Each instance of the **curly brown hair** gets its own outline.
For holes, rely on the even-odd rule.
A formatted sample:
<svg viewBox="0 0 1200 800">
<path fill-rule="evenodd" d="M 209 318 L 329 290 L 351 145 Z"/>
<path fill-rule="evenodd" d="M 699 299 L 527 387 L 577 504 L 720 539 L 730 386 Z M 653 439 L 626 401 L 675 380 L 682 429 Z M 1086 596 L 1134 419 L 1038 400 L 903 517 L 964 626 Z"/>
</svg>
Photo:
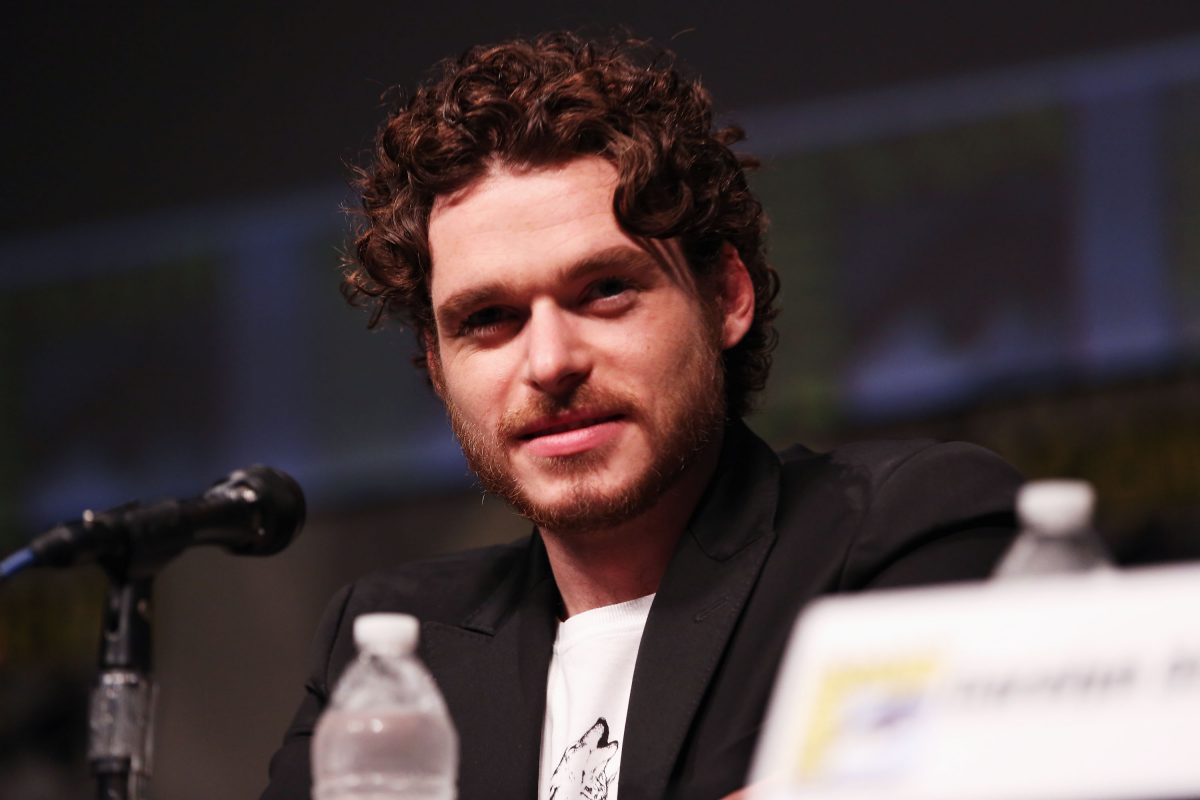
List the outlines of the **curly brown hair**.
<svg viewBox="0 0 1200 800">
<path fill-rule="evenodd" d="M 462 189 L 497 164 L 528 167 L 549 166 L 592 154 L 607 159 L 619 172 L 613 207 L 617 222 L 632 235 L 657 239 L 678 238 L 690 266 L 700 279 L 713 273 L 725 241 L 734 246 L 749 270 L 755 292 L 754 324 L 739 344 L 724 353 L 727 413 L 738 417 L 748 410 L 752 395 L 764 388 L 777 336 L 772 324 L 779 277 L 766 260 L 763 243 L 765 216 L 744 175 L 758 163 L 729 149 L 744 136 L 736 126 L 713 130 L 711 98 L 697 80 L 681 76 L 672 53 L 631 38 L 600 44 L 567 32 L 470 49 L 458 59 L 442 62 L 442 76 L 396 102 L 376 136 L 369 165 L 356 170 L 355 187 L 361 192 L 362 208 L 344 270 L 343 294 L 353 303 L 373 306 L 370 327 L 389 317 L 411 325 L 423 344 L 436 335 L 429 286 L 431 263 L 427 226 L 435 199 Z"/>
</svg>

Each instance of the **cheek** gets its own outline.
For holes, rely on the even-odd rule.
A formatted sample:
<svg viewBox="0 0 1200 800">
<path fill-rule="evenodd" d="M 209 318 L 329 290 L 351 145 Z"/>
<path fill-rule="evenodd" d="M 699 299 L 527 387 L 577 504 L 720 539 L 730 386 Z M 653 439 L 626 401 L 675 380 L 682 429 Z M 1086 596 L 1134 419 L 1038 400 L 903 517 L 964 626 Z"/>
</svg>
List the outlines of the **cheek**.
<svg viewBox="0 0 1200 800">
<path fill-rule="evenodd" d="M 719 349 L 721 331 L 718 323 L 698 309 L 689 306 L 661 322 L 653 333 L 638 338 L 639 346 L 644 352 L 648 365 L 671 374 L 678 374 L 679 370 L 709 357 L 714 346 Z"/>
<path fill-rule="evenodd" d="M 503 413 L 507 394 L 512 381 L 513 372 L 504 353 L 486 352 L 452 360 L 442 372 L 443 388 L 442 392 L 443 400 L 451 400 L 461 411 L 468 411 L 474 416 L 482 418 Z"/>
</svg>

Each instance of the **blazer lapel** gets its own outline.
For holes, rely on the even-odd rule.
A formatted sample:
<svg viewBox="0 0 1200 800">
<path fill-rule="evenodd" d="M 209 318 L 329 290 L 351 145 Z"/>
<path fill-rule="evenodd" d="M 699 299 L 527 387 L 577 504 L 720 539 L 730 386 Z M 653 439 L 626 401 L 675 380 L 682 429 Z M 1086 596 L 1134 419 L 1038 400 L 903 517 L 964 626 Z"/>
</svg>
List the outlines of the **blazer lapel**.
<svg viewBox="0 0 1200 800">
<path fill-rule="evenodd" d="M 646 624 L 635 667 L 625 731 L 619 781 L 620 800 L 660 800 L 665 796 L 670 775 L 698 706 L 775 537 L 773 523 L 779 484 L 779 460 L 770 448 L 739 423 L 728 427 L 717 474 L 680 544 L 661 583 Z"/>
<path fill-rule="evenodd" d="M 460 798 L 537 797 L 540 747 L 545 705 L 546 680 L 555 632 L 558 594 L 539 538 L 534 534 L 526 569 L 513 571 L 482 607 L 457 627 L 429 621 L 423 628 L 423 656 L 447 699 L 460 740 Z"/>
</svg>

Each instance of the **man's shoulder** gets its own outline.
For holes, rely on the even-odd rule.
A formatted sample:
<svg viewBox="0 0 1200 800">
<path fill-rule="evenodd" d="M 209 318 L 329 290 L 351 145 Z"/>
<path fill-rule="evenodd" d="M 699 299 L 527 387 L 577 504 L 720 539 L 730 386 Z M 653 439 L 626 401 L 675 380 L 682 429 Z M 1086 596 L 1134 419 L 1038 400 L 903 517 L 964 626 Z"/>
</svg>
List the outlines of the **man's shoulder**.
<svg viewBox="0 0 1200 800">
<path fill-rule="evenodd" d="M 1020 475 L 1011 465 L 996 453 L 978 445 L 960 441 L 946 442 L 928 438 L 864 440 L 840 444 L 824 452 L 818 452 L 801 445 L 795 445 L 778 452 L 784 470 L 785 480 L 809 480 L 820 479 L 841 483 L 850 483 L 878 490 L 890 484 L 919 481 L 932 487 L 965 480 L 1010 486 L 1020 482 Z"/>
<path fill-rule="evenodd" d="M 923 439 L 860 441 L 842 445 L 820 453 L 799 446 L 781 451 L 781 487 L 776 517 L 777 545 L 798 562 L 825 564 L 824 591 L 843 591 L 985 578 L 1011 540 L 1015 530 L 1014 499 L 1022 480 L 1020 473 L 996 453 L 974 444 Z"/>
<path fill-rule="evenodd" d="M 529 536 L 511 543 L 476 548 L 441 556 L 413 561 L 365 575 L 344 588 L 347 611 L 354 615 L 371 611 L 394 611 L 413 614 L 421 618 L 451 622 L 470 612 L 492 594 L 499 585 L 528 562 L 530 547 Z"/>
</svg>

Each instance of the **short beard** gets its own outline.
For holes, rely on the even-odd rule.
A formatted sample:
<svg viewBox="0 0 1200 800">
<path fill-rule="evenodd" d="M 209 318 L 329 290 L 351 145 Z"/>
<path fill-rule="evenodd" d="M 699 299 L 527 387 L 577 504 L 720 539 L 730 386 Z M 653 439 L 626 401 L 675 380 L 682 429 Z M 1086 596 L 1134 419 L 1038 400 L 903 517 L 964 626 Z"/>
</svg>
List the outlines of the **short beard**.
<svg viewBox="0 0 1200 800">
<path fill-rule="evenodd" d="M 485 489 L 501 497 L 542 530 L 583 533 L 615 527 L 644 513 L 679 479 L 702 451 L 718 436 L 725 422 L 724 381 L 719 346 L 705 339 L 699 365 L 681 378 L 668 396 L 656 399 L 660 403 L 669 403 L 672 410 L 663 429 L 650 431 L 656 451 L 652 465 L 616 492 L 598 493 L 591 484 L 594 468 L 604 460 L 604 453 L 590 452 L 553 459 L 549 467 L 573 482 L 566 497 L 552 504 L 535 502 L 524 490 L 509 464 L 505 443 L 530 420 L 562 414 L 569 410 L 597 408 L 646 421 L 652 418 L 639 410 L 638 399 L 584 383 L 568 396 L 561 399 L 543 395 L 527 407 L 504 415 L 496 432 L 484 433 L 467 421 L 447 396 L 446 401 L 447 414 L 469 465 Z"/>
</svg>

